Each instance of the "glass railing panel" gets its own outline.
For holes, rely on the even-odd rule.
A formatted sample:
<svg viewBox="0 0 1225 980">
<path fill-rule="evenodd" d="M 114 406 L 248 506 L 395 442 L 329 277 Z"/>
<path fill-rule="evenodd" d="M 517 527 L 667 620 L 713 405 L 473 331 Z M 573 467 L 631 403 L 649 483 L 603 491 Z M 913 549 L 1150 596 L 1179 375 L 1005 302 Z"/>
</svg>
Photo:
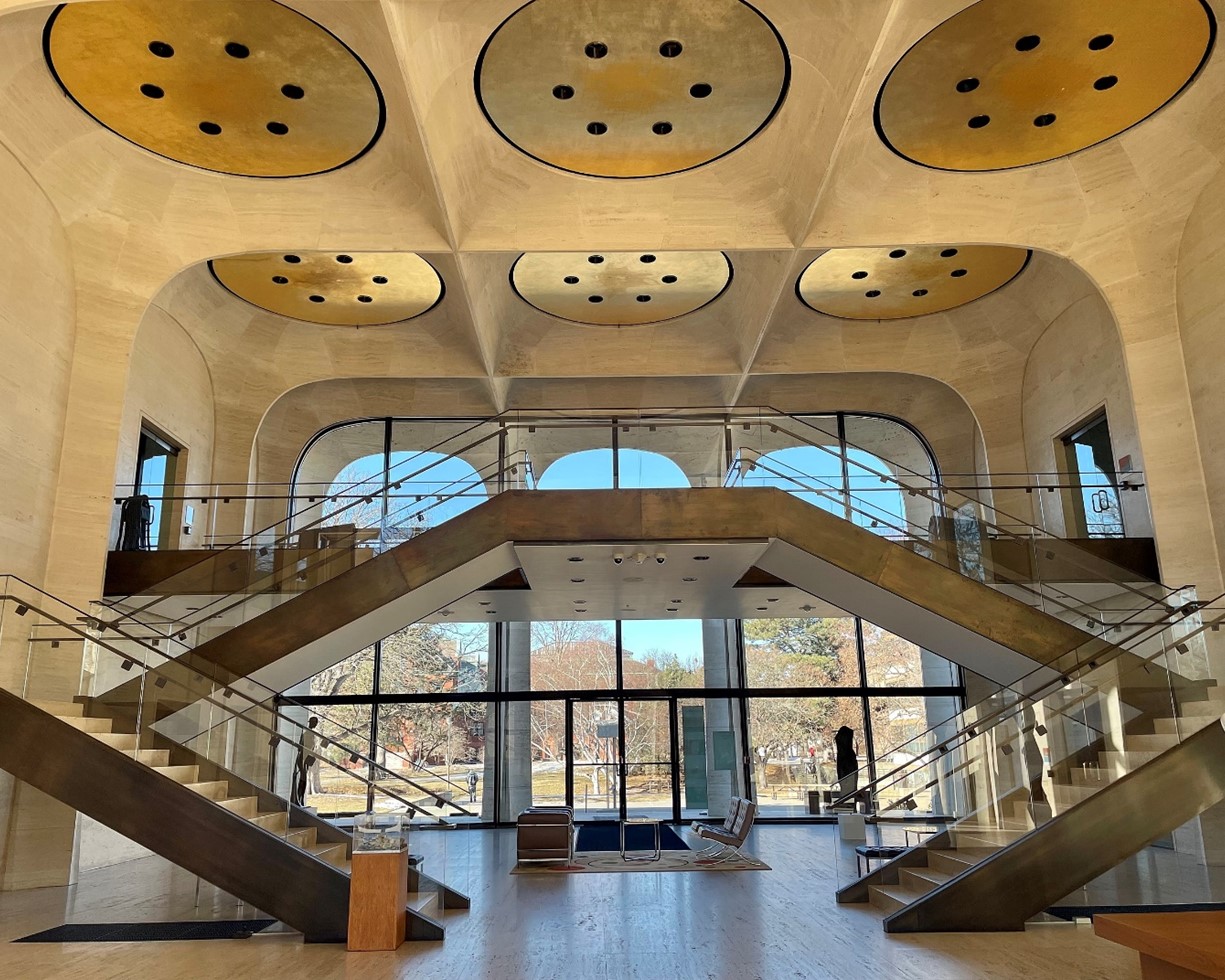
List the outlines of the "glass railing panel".
<svg viewBox="0 0 1225 980">
<path fill-rule="evenodd" d="M 1218 604 L 1189 614 L 1161 631 L 1160 651 L 1144 659 L 1128 653 L 1073 679 L 1057 682 L 1051 692 L 1036 700 L 1020 699 L 996 712 L 984 713 L 980 726 L 968 726 L 934 752 L 898 767 L 866 788 L 869 798 L 889 819 L 908 814 L 935 820 L 964 835 L 968 847 L 992 832 L 1005 842 L 1029 833 L 1142 766 L 1225 713 L 1225 702 L 1213 681 L 1187 675 L 1199 673 L 1203 663 L 1192 642 L 1212 634 L 1225 618 L 1225 605 Z M 945 813 L 923 812 L 921 791 L 903 792 L 918 784 L 925 789 L 952 786 Z"/>
</svg>

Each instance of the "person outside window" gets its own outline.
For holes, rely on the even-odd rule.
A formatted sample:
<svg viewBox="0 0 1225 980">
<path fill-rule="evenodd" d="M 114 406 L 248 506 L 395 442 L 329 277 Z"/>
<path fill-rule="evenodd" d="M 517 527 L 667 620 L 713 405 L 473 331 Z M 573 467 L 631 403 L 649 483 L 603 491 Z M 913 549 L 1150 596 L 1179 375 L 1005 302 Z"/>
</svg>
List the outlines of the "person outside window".
<svg viewBox="0 0 1225 980">
<path fill-rule="evenodd" d="M 478 776 L 474 770 L 468 773 L 467 780 L 467 784 L 469 795 L 469 803 L 475 803 L 477 799 L 476 790 L 477 792 Z"/>
</svg>

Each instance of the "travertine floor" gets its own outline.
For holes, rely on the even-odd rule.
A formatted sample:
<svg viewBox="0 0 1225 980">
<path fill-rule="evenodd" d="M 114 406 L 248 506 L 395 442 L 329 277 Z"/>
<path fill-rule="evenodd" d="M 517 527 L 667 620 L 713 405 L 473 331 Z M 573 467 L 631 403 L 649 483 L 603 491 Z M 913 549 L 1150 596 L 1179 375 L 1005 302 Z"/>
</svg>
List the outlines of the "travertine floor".
<svg viewBox="0 0 1225 980">
<path fill-rule="evenodd" d="M 153 858 L 88 874 L 76 887 L 0 895 L 0 978 L 154 978 L 170 980 L 258 976 L 303 978 L 391 977 L 524 978 L 625 978 L 698 980 L 800 978 L 859 978 L 1081 980 L 1133 980 L 1140 976 L 1135 954 L 1094 937 L 1087 927 L 1041 926 L 1016 934 L 886 937 L 873 910 L 834 905 L 833 834 L 829 827 L 778 826 L 755 829 L 749 849 L 774 867 L 770 872 L 540 876 L 510 876 L 515 837 L 510 830 L 418 834 L 413 843 L 435 870 L 445 858 L 447 879 L 473 896 L 473 910 L 448 914 L 446 943 L 407 945 L 395 954 L 347 954 L 336 946 L 305 946 L 296 935 L 258 936 L 250 940 L 179 943 L 43 945 L 9 943 L 10 939 L 69 921 L 134 921 L 242 914 L 205 885 L 201 912 L 194 911 L 194 878 Z"/>
</svg>

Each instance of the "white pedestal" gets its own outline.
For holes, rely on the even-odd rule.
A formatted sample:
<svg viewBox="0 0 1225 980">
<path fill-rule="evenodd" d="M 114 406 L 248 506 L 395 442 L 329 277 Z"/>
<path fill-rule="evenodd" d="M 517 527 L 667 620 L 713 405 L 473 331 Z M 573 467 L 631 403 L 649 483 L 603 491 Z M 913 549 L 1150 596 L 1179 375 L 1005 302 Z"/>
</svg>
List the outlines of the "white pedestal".
<svg viewBox="0 0 1225 980">
<path fill-rule="evenodd" d="M 864 815 L 849 813 L 847 814 L 839 814 L 837 818 L 840 839 L 848 841 L 866 841 L 866 828 Z"/>
</svg>

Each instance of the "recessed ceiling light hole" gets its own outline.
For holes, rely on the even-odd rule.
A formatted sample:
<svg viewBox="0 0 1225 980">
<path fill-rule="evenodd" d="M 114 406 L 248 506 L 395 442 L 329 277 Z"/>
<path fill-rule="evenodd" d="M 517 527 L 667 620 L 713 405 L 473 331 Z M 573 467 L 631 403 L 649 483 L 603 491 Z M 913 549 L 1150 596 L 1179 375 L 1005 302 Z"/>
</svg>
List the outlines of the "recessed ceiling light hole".
<svg viewBox="0 0 1225 980">
<path fill-rule="evenodd" d="M 552 93 L 555 98 L 559 100 L 568 100 L 574 97 L 575 92 L 572 86 L 560 84 L 552 88 Z"/>
<path fill-rule="evenodd" d="M 858 280 L 860 280 L 868 277 L 869 273 L 863 270 L 860 270 L 852 273 L 851 278 Z"/>
<path fill-rule="evenodd" d="M 591 121 L 586 128 L 587 132 L 592 135 L 602 135 L 606 133 L 608 129 L 607 125 L 605 123 L 598 121 Z"/>
<path fill-rule="evenodd" d="M 706 83 L 697 83 L 690 87 L 690 94 L 693 98 L 704 99 L 710 96 L 713 90 L 711 85 Z"/>
<path fill-rule="evenodd" d="M 592 42 L 587 44 L 584 50 L 587 57 L 594 59 L 600 59 L 605 57 L 608 53 L 608 49 L 607 45 L 601 42 Z"/>
<path fill-rule="evenodd" d="M 316 303 L 321 303 L 325 302 L 325 297 L 317 294 L 313 294 L 308 297 L 311 302 Z"/>
<path fill-rule="evenodd" d="M 588 262 L 592 264 L 600 264 L 604 262 L 604 258 L 602 255 L 594 254 L 588 257 Z"/>
<path fill-rule="evenodd" d="M 866 292 L 865 295 L 868 298 L 875 298 L 881 296 L 881 291 L 874 289 Z"/>
<path fill-rule="evenodd" d="M 571 275 L 572 276 L 566 276 L 563 281 L 567 284 L 573 285 L 574 284 L 578 284 L 580 281 L 579 277 Z"/>
<path fill-rule="evenodd" d="M 247 46 L 237 42 L 228 42 L 225 46 L 225 52 L 230 56 L 237 59 L 246 59 L 251 52 Z"/>
<path fill-rule="evenodd" d="M 592 295 L 588 298 L 590 303 L 597 304 L 603 302 L 603 297 L 600 295 Z"/>
<path fill-rule="evenodd" d="M 376 284 L 382 285 L 388 283 L 388 277 L 380 275 L 372 276 L 372 282 Z"/>
<path fill-rule="evenodd" d="M 661 280 L 665 284 L 672 284 L 677 282 L 677 276 L 673 275 L 664 275 Z"/>
<path fill-rule="evenodd" d="M 1018 39 L 1015 44 L 1016 50 L 1023 52 L 1034 50 L 1040 45 L 1042 39 L 1037 35 L 1027 35 Z"/>
<path fill-rule="evenodd" d="M 1117 76 L 1109 75 L 1097 79 L 1094 83 L 1094 88 L 1099 91 L 1105 91 L 1112 88 L 1117 84 L 1118 80 Z"/>
<path fill-rule="evenodd" d="M 162 41 L 153 41 L 148 46 L 149 51 L 156 56 L 162 58 L 171 58 L 174 54 L 174 48 L 169 44 Z"/>
<path fill-rule="evenodd" d="M 1107 33 L 1096 36 L 1089 41 L 1088 46 L 1090 49 L 1096 51 L 1105 49 L 1112 45 L 1114 41 L 1113 35 Z"/>
<path fill-rule="evenodd" d="M 364 295 L 358 295 L 357 298 L 358 302 L 365 303 L 371 303 L 373 300 L 371 296 L 362 294 Z"/>
<path fill-rule="evenodd" d="M 1056 115 L 1052 113 L 1045 113 L 1035 117 L 1032 124 L 1036 127 L 1043 128 L 1053 124 L 1056 120 Z"/>
<path fill-rule="evenodd" d="M 978 88 L 980 84 L 979 79 L 972 77 L 962 79 L 956 83 L 956 90 L 960 93 L 967 93 L 972 92 Z"/>
<path fill-rule="evenodd" d="M 968 126 L 973 129 L 979 129 L 987 126 L 990 122 L 990 117 L 986 115 L 979 115 L 971 118 L 968 122 Z"/>
<path fill-rule="evenodd" d="M 940 256 L 944 258 L 950 258 L 956 256 L 958 253 L 958 249 L 954 248 L 946 248 L 940 252 Z"/>
<path fill-rule="evenodd" d="M 951 277 L 958 278 L 964 277 L 967 273 L 967 269 L 957 269 L 950 272 Z"/>
<path fill-rule="evenodd" d="M 640 256 L 640 262 L 649 264 L 656 261 L 656 255 L 647 253 Z"/>
<path fill-rule="evenodd" d="M 289 131 L 289 127 L 284 123 L 277 121 L 269 121 L 266 126 L 267 131 L 273 135 L 282 136 L 287 135 Z"/>
<path fill-rule="evenodd" d="M 928 295 L 928 289 L 921 288 L 913 291 L 912 295 L 915 297 L 922 297 Z"/>
<path fill-rule="evenodd" d="M 303 98 L 305 93 L 303 88 L 295 84 L 286 84 L 281 87 L 282 94 L 287 98 L 295 100 L 299 100 Z"/>
<path fill-rule="evenodd" d="M 199 124 L 200 131 L 211 136 L 220 135 L 222 131 L 222 127 L 214 122 L 208 121 L 204 121 Z"/>
<path fill-rule="evenodd" d="M 148 83 L 140 85 L 140 92 L 148 98 L 156 99 L 160 99 L 164 97 L 164 91 L 160 86 Z"/>
<path fill-rule="evenodd" d="M 651 296 L 646 294 L 641 294 L 636 297 L 636 301 L 640 303 L 646 303 L 651 301 Z"/>
<path fill-rule="evenodd" d="M 666 58 L 674 58 L 678 56 L 682 53 L 683 47 L 679 41 L 673 40 L 668 40 L 661 44 L 659 50 L 660 55 Z"/>
<path fill-rule="evenodd" d="M 652 131 L 657 135 L 667 135 L 671 133 L 673 128 L 671 122 L 659 121 L 652 126 Z"/>
<path fill-rule="evenodd" d="M 904 257 L 907 253 L 905 249 L 899 249 L 895 249 L 889 252 L 889 257 L 896 259 Z"/>
<path fill-rule="evenodd" d="M 340 254 L 336 256 L 336 262 L 343 264 L 349 264 L 353 262 L 352 256 L 345 254 Z"/>
<path fill-rule="evenodd" d="M 276 275 L 272 277 L 272 281 L 277 284 L 287 284 L 289 281 L 287 277 L 280 275 Z"/>
<path fill-rule="evenodd" d="M 300 256 L 293 254 L 287 254 L 282 257 L 286 263 L 293 264 L 297 264 L 301 262 Z"/>
</svg>

